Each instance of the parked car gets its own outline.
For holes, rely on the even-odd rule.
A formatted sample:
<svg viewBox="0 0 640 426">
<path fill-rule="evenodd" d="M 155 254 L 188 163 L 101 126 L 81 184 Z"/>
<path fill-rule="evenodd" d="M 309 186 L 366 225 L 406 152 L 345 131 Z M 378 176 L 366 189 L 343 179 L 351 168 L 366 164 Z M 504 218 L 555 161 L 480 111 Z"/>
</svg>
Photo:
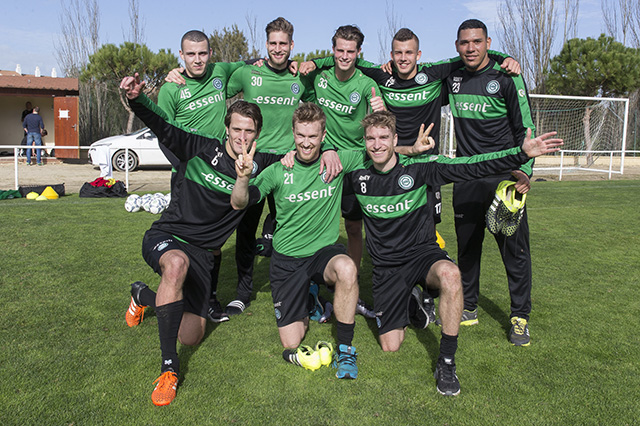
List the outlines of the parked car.
<svg viewBox="0 0 640 426">
<path fill-rule="evenodd" d="M 102 139 L 91 144 L 89 151 L 89 155 L 93 165 L 99 166 L 96 154 L 95 156 L 96 147 L 106 145 L 110 147 L 109 151 L 112 159 L 112 165 L 115 170 L 123 172 L 126 168 L 126 153 L 125 148 L 129 148 L 129 162 L 128 167 L 129 171 L 135 170 L 140 166 L 169 166 L 170 164 L 166 157 L 160 149 L 157 137 L 150 129 L 145 127 L 133 133 L 109 137 Z"/>
</svg>

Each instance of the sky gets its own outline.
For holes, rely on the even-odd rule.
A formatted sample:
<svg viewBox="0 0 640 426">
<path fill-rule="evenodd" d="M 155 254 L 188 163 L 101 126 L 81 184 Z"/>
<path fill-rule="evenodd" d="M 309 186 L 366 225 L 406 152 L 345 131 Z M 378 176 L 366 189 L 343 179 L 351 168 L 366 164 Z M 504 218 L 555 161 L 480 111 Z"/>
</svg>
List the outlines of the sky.
<svg viewBox="0 0 640 426">
<path fill-rule="evenodd" d="M 394 16 L 401 27 L 408 27 L 418 35 L 423 55 L 421 61 L 433 61 L 456 56 L 454 44 L 458 25 L 466 19 L 475 18 L 484 21 L 493 40 L 492 49 L 502 50 L 498 31 L 497 10 L 502 0 L 456 0 L 436 1 L 388 0 L 348 1 L 328 0 L 304 3 L 278 0 L 262 1 L 246 0 L 235 3 L 216 1 L 187 2 L 183 5 L 165 0 L 139 0 L 139 7 L 146 45 L 155 52 L 162 48 L 170 49 L 177 57 L 181 35 L 192 29 L 204 30 L 208 34 L 236 24 L 249 37 L 247 18 L 256 20 L 258 32 L 258 44 L 264 54 L 264 28 L 268 22 L 282 15 L 294 24 L 294 53 L 302 53 L 331 48 L 331 37 L 337 27 L 348 24 L 357 24 L 365 35 L 363 50 L 364 58 L 377 63 L 381 61 L 380 39 L 389 31 L 388 16 Z M 60 31 L 61 0 L 30 0 L 26 2 L 8 2 L 3 7 L 2 25 L 0 29 L 0 70 L 15 71 L 18 63 L 23 74 L 34 74 L 37 65 L 43 75 L 50 75 L 53 67 L 59 76 L 64 76 L 54 54 Z M 100 13 L 100 43 L 121 44 L 129 27 L 128 0 L 99 1 Z M 600 0 L 581 0 L 578 27 L 578 37 L 597 37 L 604 30 Z M 561 47 L 556 45 L 554 53 L 558 53 Z"/>
</svg>

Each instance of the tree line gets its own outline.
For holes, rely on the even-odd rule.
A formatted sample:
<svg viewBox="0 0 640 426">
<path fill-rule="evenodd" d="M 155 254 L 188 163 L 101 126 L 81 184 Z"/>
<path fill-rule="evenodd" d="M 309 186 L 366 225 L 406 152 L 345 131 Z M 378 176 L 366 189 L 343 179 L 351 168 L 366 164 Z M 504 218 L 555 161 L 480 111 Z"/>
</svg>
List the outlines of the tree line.
<svg viewBox="0 0 640 426">
<path fill-rule="evenodd" d="M 638 112 L 638 100 L 640 96 L 640 3 L 636 0 L 601 0 L 606 32 L 598 37 L 582 39 L 575 37 L 579 4 L 579 0 L 565 0 L 562 6 L 553 0 L 515 0 L 501 4 L 498 13 L 504 50 L 518 60 L 523 66 L 523 74 L 531 92 L 570 95 L 632 97 L 632 111 Z M 86 145 L 107 136 L 131 131 L 140 125 L 117 88 L 117 83 L 132 70 L 136 70 L 147 81 L 146 94 L 155 100 L 159 89 L 168 71 L 179 66 L 178 58 L 169 48 L 153 52 L 144 44 L 144 26 L 139 11 L 138 0 L 129 0 L 130 27 L 123 35 L 124 42 L 119 45 L 100 43 L 100 13 L 98 0 L 61 0 L 62 4 L 60 17 L 61 35 L 56 44 L 56 55 L 59 63 L 67 76 L 80 78 L 80 144 Z M 250 41 L 236 24 L 211 32 L 212 62 L 244 60 L 261 56 L 257 41 L 257 26 L 255 17 L 246 16 Z M 392 8 L 387 10 L 387 29 L 378 34 L 381 44 L 400 28 L 402 21 Z M 291 58 L 299 62 L 330 55 L 328 49 L 306 53 L 299 53 Z M 561 43 L 560 54 L 551 56 L 554 43 Z M 558 16 L 565 18 L 562 22 L 562 42 L 557 41 L 560 32 Z"/>
</svg>

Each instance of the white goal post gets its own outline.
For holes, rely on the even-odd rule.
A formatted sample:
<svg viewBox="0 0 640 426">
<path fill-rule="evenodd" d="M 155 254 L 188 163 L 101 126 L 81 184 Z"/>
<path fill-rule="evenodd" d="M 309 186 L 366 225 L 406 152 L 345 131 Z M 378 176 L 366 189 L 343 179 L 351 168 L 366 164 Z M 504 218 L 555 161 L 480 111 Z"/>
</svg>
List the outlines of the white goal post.
<svg viewBox="0 0 640 426">
<path fill-rule="evenodd" d="M 530 94 L 531 115 L 538 134 L 554 131 L 558 131 L 558 136 L 565 141 L 561 153 L 537 158 L 534 170 L 558 170 L 561 178 L 563 173 L 584 171 L 614 174 L 623 174 L 629 114 L 629 98 L 610 98 Z M 446 107 L 446 119 L 444 112 L 441 133 L 441 152 L 451 156 L 455 155 L 455 138 L 451 114 Z"/>
</svg>

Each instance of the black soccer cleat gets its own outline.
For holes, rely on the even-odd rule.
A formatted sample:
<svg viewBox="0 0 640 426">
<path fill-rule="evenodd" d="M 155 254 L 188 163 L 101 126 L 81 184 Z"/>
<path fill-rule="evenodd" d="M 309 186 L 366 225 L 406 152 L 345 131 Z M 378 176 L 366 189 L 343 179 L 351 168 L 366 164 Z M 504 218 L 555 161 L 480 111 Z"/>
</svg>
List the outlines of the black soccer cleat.
<svg viewBox="0 0 640 426">
<path fill-rule="evenodd" d="M 454 360 L 450 358 L 440 357 L 438 360 L 434 374 L 434 379 L 435 377 L 438 392 L 446 396 L 454 396 L 460 394 L 460 384 L 456 372 L 456 368 Z"/>
<path fill-rule="evenodd" d="M 222 308 L 220 302 L 216 299 L 210 299 L 209 304 L 208 313 L 207 311 L 207 316 L 209 320 L 215 323 L 220 323 L 224 322 L 229 321 L 229 316 Z"/>
</svg>

